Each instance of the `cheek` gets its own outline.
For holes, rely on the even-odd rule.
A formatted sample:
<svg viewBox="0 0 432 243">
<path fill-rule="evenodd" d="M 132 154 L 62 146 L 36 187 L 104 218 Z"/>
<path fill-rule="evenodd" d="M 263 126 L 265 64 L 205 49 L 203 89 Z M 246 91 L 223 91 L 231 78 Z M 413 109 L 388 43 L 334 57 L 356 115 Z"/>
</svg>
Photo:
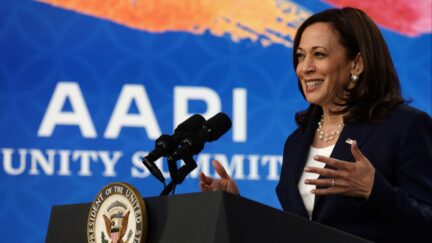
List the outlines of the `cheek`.
<svg viewBox="0 0 432 243">
<path fill-rule="evenodd" d="M 305 62 L 305 60 L 299 60 L 295 69 L 295 71 L 297 75 L 297 76 L 301 76 L 303 73 L 304 66 Z"/>
<path fill-rule="evenodd" d="M 297 77 L 301 78 L 300 77 L 300 70 L 299 72 L 300 68 L 300 64 L 298 64 L 295 70 Z"/>
<path fill-rule="evenodd" d="M 329 74 L 328 77 L 331 81 L 332 85 L 336 86 L 345 84 L 348 80 L 349 82 L 349 71 L 347 71 L 346 67 L 342 66 L 338 66 L 338 67 L 329 68 L 327 72 Z"/>
</svg>

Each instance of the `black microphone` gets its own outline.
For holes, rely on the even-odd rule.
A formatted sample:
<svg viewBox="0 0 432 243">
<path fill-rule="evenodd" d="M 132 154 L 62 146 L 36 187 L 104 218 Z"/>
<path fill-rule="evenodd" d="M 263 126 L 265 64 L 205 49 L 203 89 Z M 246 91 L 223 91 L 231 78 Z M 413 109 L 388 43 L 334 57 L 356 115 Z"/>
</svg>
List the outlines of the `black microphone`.
<svg viewBox="0 0 432 243">
<path fill-rule="evenodd" d="M 179 146 L 169 157 L 169 161 L 176 161 L 180 159 L 192 157 L 190 156 L 197 154 L 202 151 L 205 142 L 210 142 L 214 141 L 218 139 L 230 129 L 232 125 L 230 118 L 224 113 L 220 112 L 202 124 L 201 130 L 182 140 L 181 144 Z"/>
<path fill-rule="evenodd" d="M 174 130 L 174 134 L 170 136 L 165 134 L 161 135 L 155 142 L 155 149 L 142 159 L 143 163 L 147 168 L 157 179 L 163 183 L 165 182 L 165 178 L 163 177 L 162 173 L 159 169 L 154 162 L 162 156 L 166 157 L 175 151 L 178 147 L 181 142 L 186 138 L 199 131 L 203 125 L 205 121 L 204 117 L 198 114 L 195 114 L 186 120 L 177 126 L 178 127 Z"/>
</svg>

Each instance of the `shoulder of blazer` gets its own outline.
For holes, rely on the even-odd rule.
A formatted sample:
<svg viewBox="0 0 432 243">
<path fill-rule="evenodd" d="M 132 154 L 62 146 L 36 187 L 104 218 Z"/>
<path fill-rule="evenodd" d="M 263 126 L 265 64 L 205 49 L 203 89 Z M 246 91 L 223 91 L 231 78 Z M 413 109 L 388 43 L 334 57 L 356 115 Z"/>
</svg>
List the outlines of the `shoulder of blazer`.
<svg viewBox="0 0 432 243">
<path fill-rule="evenodd" d="M 317 127 L 317 124 L 320 118 L 320 116 L 319 116 L 312 118 L 308 123 L 305 128 L 303 128 L 299 127 L 290 134 L 287 138 L 285 142 L 284 150 L 288 147 L 295 146 L 301 144 L 298 142 L 306 141 L 310 142 L 313 134 L 314 134 Z"/>
<path fill-rule="evenodd" d="M 416 123 L 420 121 L 432 122 L 430 115 L 423 111 L 405 104 L 402 104 L 396 107 L 395 107 L 393 111 L 385 118 L 381 121 L 377 122 L 377 124 L 373 124 L 379 126 L 387 130 L 395 132 L 394 128 L 395 129 L 403 129 Z"/>
</svg>

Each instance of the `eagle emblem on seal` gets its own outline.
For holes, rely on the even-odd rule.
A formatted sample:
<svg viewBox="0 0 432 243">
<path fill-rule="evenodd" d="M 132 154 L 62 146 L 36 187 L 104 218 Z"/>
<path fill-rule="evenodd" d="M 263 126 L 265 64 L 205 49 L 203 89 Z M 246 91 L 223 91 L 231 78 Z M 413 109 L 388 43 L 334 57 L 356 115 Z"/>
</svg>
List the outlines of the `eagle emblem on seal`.
<svg viewBox="0 0 432 243">
<path fill-rule="evenodd" d="M 128 222 L 130 211 L 128 211 L 126 205 L 119 201 L 114 201 L 108 208 L 106 212 L 103 216 L 105 223 L 105 228 L 109 238 L 111 239 L 111 243 L 128 243 L 123 240 L 123 237 L 127 231 Z"/>
</svg>

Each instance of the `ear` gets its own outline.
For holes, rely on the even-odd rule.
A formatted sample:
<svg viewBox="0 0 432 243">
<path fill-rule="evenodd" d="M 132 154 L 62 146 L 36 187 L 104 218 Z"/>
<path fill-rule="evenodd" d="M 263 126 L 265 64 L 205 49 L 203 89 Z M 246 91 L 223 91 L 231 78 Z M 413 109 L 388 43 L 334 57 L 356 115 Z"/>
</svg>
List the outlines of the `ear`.
<svg viewBox="0 0 432 243">
<path fill-rule="evenodd" d="M 356 56 L 354 60 L 353 61 L 352 65 L 351 74 L 360 75 L 363 71 L 364 67 L 363 60 L 361 53 L 359 52 Z"/>
</svg>

